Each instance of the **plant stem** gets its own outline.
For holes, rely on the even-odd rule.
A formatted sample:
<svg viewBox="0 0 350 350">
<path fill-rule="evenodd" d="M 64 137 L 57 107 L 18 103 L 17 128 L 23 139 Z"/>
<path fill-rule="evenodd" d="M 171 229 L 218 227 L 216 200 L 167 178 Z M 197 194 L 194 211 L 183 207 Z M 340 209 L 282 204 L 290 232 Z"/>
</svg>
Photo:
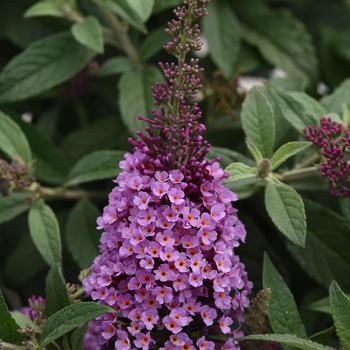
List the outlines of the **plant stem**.
<svg viewBox="0 0 350 350">
<path fill-rule="evenodd" d="M 300 180 L 305 178 L 306 177 L 317 175 L 319 174 L 319 170 L 317 166 L 310 166 L 312 167 L 308 167 L 299 169 L 295 169 L 287 171 L 281 174 L 277 174 L 278 178 L 282 181 L 286 182 L 296 180 Z"/>
<path fill-rule="evenodd" d="M 74 300 L 78 298 L 84 294 L 85 293 L 85 289 L 82 287 L 78 289 L 75 293 L 71 295 L 71 298 Z"/>
</svg>

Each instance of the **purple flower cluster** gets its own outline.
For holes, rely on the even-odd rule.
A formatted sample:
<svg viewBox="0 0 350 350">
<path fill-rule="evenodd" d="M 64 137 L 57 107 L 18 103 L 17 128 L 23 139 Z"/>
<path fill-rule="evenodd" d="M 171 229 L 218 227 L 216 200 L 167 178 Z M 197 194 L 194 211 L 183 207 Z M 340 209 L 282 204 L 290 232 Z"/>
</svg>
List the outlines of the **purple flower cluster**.
<svg viewBox="0 0 350 350">
<path fill-rule="evenodd" d="M 45 315 L 46 301 L 43 297 L 32 295 L 28 300 L 28 306 L 22 308 L 22 309 L 19 311 L 25 315 L 34 322 L 39 325 L 45 320 L 46 316 Z"/>
<path fill-rule="evenodd" d="M 109 343 L 112 338 L 117 350 L 136 348 L 148 350 L 158 338 L 171 339 L 160 349 L 194 349 L 192 340 L 186 332 L 205 334 L 215 333 L 232 334 L 231 326 L 238 328 L 242 318 L 242 313 L 249 303 L 247 296 L 251 286 L 243 266 L 233 251 L 246 236 L 245 229 L 231 203 L 237 199 L 236 195 L 222 185 L 226 175 L 217 162 L 206 162 L 205 169 L 207 177 L 200 185 L 200 198 L 194 202 L 187 194 L 188 185 L 180 170 L 157 171 L 151 176 L 143 171 L 150 158 L 138 150 L 134 154 L 127 154 L 120 165 L 122 172 L 116 179 L 117 185 L 109 195 L 109 204 L 105 208 L 102 216 L 98 218 L 98 227 L 104 231 L 101 240 L 101 254 L 95 260 L 89 277 L 84 280 L 85 291 L 95 300 L 111 306 L 116 313 L 103 316 L 95 323 L 101 330 L 99 339 L 101 345 Z M 199 349 L 214 349 L 215 343 L 202 337 L 196 342 Z M 221 349 L 237 349 L 235 345 L 229 341 Z"/>
<path fill-rule="evenodd" d="M 115 181 L 116 186 L 109 195 L 109 201 L 97 223 L 103 232 L 100 243 L 100 254 L 94 261 L 90 274 L 83 282 L 86 291 L 93 299 L 116 310 L 90 323 L 85 342 L 86 349 L 108 348 L 121 350 L 138 349 L 146 350 L 154 348 L 162 350 L 232 350 L 240 349 L 234 338 L 242 334 L 240 330 L 244 310 L 249 305 L 248 295 L 252 287 L 244 268 L 234 250 L 245 239 L 246 231 L 231 203 L 237 200 L 237 196 L 223 186 L 223 180 L 228 176 L 220 167 L 216 160 L 209 161 L 204 158 L 211 147 L 203 137 L 204 125 L 199 122 L 202 113 L 193 98 L 201 87 L 199 75 L 202 70 L 195 59 L 185 60 L 189 52 L 200 48 L 198 19 L 206 13 L 207 0 L 184 0 L 185 5 L 174 11 L 177 18 L 168 23 L 168 31 L 173 39 L 164 47 L 177 58 L 177 63 L 160 64 L 167 83 L 157 84 L 153 87 L 154 102 L 159 109 L 152 111 L 152 119 L 141 117 L 150 125 L 146 129 L 147 135 L 137 131 L 138 139 L 129 141 L 133 146 L 133 152 L 126 154 L 120 165 L 122 171 Z M 212 335 L 221 334 L 220 340 Z"/>
<path fill-rule="evenodd" d="M 350 189 L 349 185 L 350 181 L 350 162 L 347 158 L 347 154 L 350 150 L 350 129 L 345 129 L 343 124 L 332 121 L 331 118 L 321 117 L 321 127 L 312 126 L 305 129 L 304 131 L 306 139 L 310 141 L 321 148 L 321 154 L 323 158 L 321 164 L 321 176 L 326 178 L 329 184 L 331 194 L 338 197 L 350 197 Z"/>
</svg>

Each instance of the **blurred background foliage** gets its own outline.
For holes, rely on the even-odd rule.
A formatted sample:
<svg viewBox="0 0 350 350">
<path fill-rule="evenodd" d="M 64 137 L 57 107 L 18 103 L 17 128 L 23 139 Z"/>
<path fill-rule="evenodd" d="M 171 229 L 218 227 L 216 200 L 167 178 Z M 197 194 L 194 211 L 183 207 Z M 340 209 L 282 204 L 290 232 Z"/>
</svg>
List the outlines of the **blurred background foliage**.
<svg viewBox="0 0 350 350">
<path fill-rule="evenodd" d="M 152 110 L 151 84 L 162 79 L 157 63 L 169 58 L 162 48 L 168 37 L 163 29 L 172 16 L 172 8 L 180 2 L 176 0 L 33 0 L 0 1 L 0 109 L 18 125 L 28 141 L 32 153 L 28 163 L 35 179 L 28 193 L 13 191 L 11 195 L 0 198 L 0 285 L 11 308 L 19 308 L 30 294 L 43 294 L 48 267 L 32 242 L 27 221 L 27 211 L 35 196 L 44 198 L 58 218 L 63 248 L 63 264 L 66 281 L 76 284 L 80 269 L 88 267 L 98 250 L 99 233 L 95 230 L 95 220 L 102 208 L 113 185 L 111 178 L 117 174 L 117 162 L 130 147 L 127 141 L 143 125 L 136 117 Z M 330 111 L 341 114 L 344 106 L 350 106 L 350 83 L 346 80 L 350 75 L 350 2 L 343 0 L 247 0 L 243 1 L 211 0 L 209 15 L 202 23 L 204 47 L 198 54 L 205 69 L 203 76 L 203 92 L 198 98 L 204 112 L 208 138 L 214 147 L 211 156 L 219 155 L 224 166 L 236 161 L 250 162 L 240 121 L 240 110 L 248 90 L 253 86 L 262 84 L 286 93 L 305 92 L 317 101 L 341 87 L 331 100 L 324 99 L 324 105 L 332 104 Z M 350 288 L 350 208 L 348 202 L 331 198 L 324 183 L 316 177 L 308 181 L 299 181 L 295 187 L 307 200 L 306 204 L 309 233 L 305 250 L 285 241 L 268 217 L 264 205 L 263 193 L 259 190 L 238 203 L 240 215 L 248 230 L 247 243 L 239 250 L 256 290 L 261 288 L 262 261 L 264 250 L 269 254 L 293 292 L 309 334 L 330 325 L 329 314 L 312 312 L 309 305 L 327 295 L 326 289 L 333 278 L 349 292 Z M 297 138 L 297 132 L 281 117 L 276 122 L 276 146 Z M 10 138 L 9 129 L 1 128 L 0 133 Z M 0 157 L 8 161 L 10 152 L 6 151 Z M 305 113 L 296 104 L 296 112 Z"/>
</svg>

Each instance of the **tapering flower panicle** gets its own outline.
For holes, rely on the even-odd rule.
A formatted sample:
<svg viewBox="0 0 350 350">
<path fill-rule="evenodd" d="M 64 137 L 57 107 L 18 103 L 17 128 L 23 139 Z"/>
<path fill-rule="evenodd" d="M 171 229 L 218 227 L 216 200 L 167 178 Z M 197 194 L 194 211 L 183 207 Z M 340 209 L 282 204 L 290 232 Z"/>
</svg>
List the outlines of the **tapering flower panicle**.
<svg viewBox="0 0 350 350">
<path fill-rule="evenodd" d="M 246 233 L 244 226 L 237 217 L 237 210 L 231 206 L 238 196 L 223 186 L 223 181 L 227 176 L 217 161 L 204 159 L 210 145 L 202 137 L 205 127 L 199 121 L 201 114 L 199 107 L 193 100 L 200 86 L 199 74 L 201 70 L 195 60 L 186 61 L 186 56 L 190 51 L 200 48 L 198 19 L 206 13 L 207 0 L 187 0 L 183 6 L 175 10 L 177 18 L 169 23 L 168 30 L 173 39 L 164 47 L 177 57 L 177 63 L 161 64 L 167 84 L 158 84 L 153 88 L 155 104 L 161 108 L 153 112 L 153 119 L 141 118 L 150 124 L 147 136 L 138 131 L 138 140 L 130 140 L 134 148 L 132 153 L 127 153 L 119 165 L 122 171 L 116 179 L 116 186 L 109 195 L 109 201 L 97 223 L 99 229 L 103 230 L 100 242 L 100 254 L 95 260 L 91 268 L 91 273 L 83 282 L 86 291 L 92 299 L 110 306 L 116 311 L 103 316 L 91 323 L 85 341 L 85 349 L 111 348 L 119 350 L 139 349 L 184 350 L 231 350 L 240 349 L 234 338 L 242 334 L 239 327 L 243 321 L 243 312 L 249 303 L 248 295 L 253 285 L 248 280 L 244 266 L 234 251 L 245 239 Z M 219 333 L 228 340 L 215 340 L 211 336 Z"/>
<path fill-rule="evenodd" d="M 333 195 L 337 197 L 350 197 L 350 162 L 348 156 L 350 149 L 350 129 L 345 127 L 340 123 L 331 120 L 331 118 L 321 117 L 321 127 L 311 126 L 304 130 L 305 136 L 307 140 L 320 147 L 322 159 L 321 166 L 321 176 L 326 178 L 329 184 L 330 192 Z"/>
</svg>

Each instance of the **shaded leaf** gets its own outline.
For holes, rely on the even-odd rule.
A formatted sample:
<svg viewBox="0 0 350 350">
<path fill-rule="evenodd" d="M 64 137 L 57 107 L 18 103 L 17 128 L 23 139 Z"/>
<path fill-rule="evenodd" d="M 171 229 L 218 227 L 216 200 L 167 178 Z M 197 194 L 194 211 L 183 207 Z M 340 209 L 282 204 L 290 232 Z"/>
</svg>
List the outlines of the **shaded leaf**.
<svg viewBox="0 0 350 350">
<path fill-rule="evenodd" d="M 33 241 L 45 261 L 51 266 L 61 263 L 61 242 L 58 222 L 54 213 L 49 206 L 48 206 L 41 200 L 40 200 L 33 204 L 30 210 L 28 218 L 30 233 Z"/>
<path fill-rule="evenodd" d="M 103 77 L 120 74 L 128 71 L 132 69 L 132 65 L 131 62 L 125 57 L 121 56 L 119 57 L 114 57 L 107 60 L 102 64 L 97 73 L 98 77 Z"/>
<path fill-rule="evenodd" d="M 113 178 L 120 172 L 118 165 L 119 161 L 121 161 L 125 153 L 121 151 L 97 151 L 86 156 L 79 160 L 71 170 L 68 175 L 68 179 L 65 186 L 70 186 L 77 185 L 82 183 L 105 179 Z"/>
<path fill-rule="evenodd" d="M 26 211 L 29 207 L 29 201 L 30 197 L 28 194 L 20 192 L 15 192 L 8 196 L 0 196 L 0 223 L 3 223 L 12 219 L 16 217 Z"/>
<path fill-rule="evenodd" d="M 41 16 L 47 16 L 62 17 L 64 16 L 64 12 L 63 12 L 61 7 L 59 1 L 55 0 L 43 0 L 36 3 L 29 8 L 27 10 L 23 16 L 27 18 Z"/>
</svg>

